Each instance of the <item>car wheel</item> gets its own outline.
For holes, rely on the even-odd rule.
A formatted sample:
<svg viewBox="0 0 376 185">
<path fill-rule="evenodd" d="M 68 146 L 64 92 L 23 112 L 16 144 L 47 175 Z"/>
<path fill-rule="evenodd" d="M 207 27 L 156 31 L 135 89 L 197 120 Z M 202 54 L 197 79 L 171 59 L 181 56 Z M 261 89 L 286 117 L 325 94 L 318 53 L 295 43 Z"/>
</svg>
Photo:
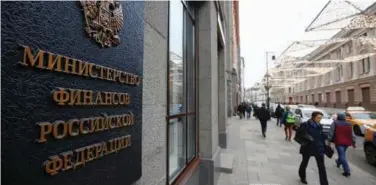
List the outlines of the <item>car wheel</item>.
<svg viewBox="0 0 376 185">
<path fill-rule="evenodd" d="M 354 134 L 358 136 L 361 136 L 362 134 L 359 126 L 358 125 L 354 125 L 353 130 L 354 130 Z"/>
<path fill-rule="evenodd" d="M 364 149 L 367 162 L 372 165 L 376 165 L 376 147 L 371 144 L 366 144 L 365 148 Z"/>
</svg>

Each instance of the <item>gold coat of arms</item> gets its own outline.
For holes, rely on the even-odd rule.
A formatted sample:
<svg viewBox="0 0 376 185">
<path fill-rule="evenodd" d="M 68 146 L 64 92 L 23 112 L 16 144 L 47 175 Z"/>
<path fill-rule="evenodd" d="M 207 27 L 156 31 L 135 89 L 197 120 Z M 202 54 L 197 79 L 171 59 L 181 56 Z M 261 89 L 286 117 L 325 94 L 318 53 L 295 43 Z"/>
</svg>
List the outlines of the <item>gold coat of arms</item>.
<svg viewBox="0 0 376 185">
<path fill-rule="evenodd" d="M 85 22 L 85 30 L 89 37 L 93 39 L 103 47 L 108 47 L 115 46 L 120 44 L 120 38 L 118 34 L 121 29 L 122 29 L 123 25 L 123 16 L 122 7 L 118 1 L 108 0 L 110 1 L 79 1 L 82 7 L 84 12 Z"/>
</svg>

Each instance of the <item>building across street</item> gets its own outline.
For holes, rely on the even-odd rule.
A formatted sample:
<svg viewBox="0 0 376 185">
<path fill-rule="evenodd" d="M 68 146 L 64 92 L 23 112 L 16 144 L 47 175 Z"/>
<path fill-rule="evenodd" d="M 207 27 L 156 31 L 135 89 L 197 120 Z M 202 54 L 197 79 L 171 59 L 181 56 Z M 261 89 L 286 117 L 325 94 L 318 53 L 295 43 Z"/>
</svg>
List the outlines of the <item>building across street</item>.
<svg viewBox="0 0 376 185">
<path fill-rule="evenodd" d="M 284 88 L 276 88 L 270 92 L 274 101 L 292 103 L 297 104 L 301 103 L 333 108 L 345 108 L 349 106 L 362 106 L 370 110 L 376 111 L 376 55 L 372 55 L 353 62 L 334 63 L 330 65 L 314 61 L 333 60 L 339 60 L 351 56 L 372 53 L 376 50 L 372 44 L 364 44 L 359 40 L 350 40 L 350 41 L 321 46 L 309 54 L 308 60 L 313 61 L 311 64 L 303 64 L 297 67 L 314 68 L 312 67 L 321 68 L 325 66 L 334 69 L 320 75 L 309 77 L 298 83 L 294 83 Z M 331 39 L 337 39 L 367 37 L 374 38 L 376 35 L 376 28 L 363 28 L 359 29 L 343 30 L 334 35 Z M 368 14 L 376 14 L 376 3 L 364 10 Z M 302 70 L 297 72 L 296 78 L 307 76 L 307 71 Z M 292 72 L 289 71 L 280 73 L 286 73 L 285 75 Z"/>
</svg>

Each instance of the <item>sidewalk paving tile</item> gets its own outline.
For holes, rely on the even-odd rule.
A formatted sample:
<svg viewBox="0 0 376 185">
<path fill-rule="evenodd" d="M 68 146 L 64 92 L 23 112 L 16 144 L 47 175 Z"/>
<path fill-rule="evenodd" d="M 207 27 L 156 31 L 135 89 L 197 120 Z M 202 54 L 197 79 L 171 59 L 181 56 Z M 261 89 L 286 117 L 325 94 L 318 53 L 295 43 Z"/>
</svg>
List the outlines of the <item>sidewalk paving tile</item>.
<svg viewBox="0 0 376 185">
<path fill-rule="evenodd" d="M 228 120 L 228 148 L 223 151 L 234 154 L 235 158 L 234 169 L 232 174 L 221 173 L 218 183 L 218 185 L 241 185 L 264 184 L 293 185 L 301 185 L 298 176 L 298 171 L 302 156 L 299 153 L 299 145 L 293 141 L 289 142 L 285 140 L 283 128 L 275 126 L 274 121 L 268 124 L 267 137 L 263 138 L 260 131 L 260 123 L 253 118 L 250 120 L 241 120 L 237 117 L 233 117 Z M 341 175 L 342 169 L 336 168 L 333 157 L 332 159 L 326 158 L 325 161 L 328 177 L 329 184 L 334 185 L 376 185 L 376 178 L 368 173 L 350 163 L 352 173 L 352 177 L 346 178 Z M 316 160 L 312 157 L 309 162 L 306 173 L 308 181 L 310 185 L 320 185 L 319 180 Z"/>
</svg>

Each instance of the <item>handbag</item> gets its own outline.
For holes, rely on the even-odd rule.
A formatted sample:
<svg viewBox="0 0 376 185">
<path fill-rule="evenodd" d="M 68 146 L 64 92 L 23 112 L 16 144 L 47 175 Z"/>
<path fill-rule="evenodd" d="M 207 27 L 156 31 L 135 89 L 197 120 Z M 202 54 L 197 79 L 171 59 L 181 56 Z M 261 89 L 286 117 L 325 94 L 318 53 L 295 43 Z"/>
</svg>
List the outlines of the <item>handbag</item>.
<svg viewBox="0 0 376 185">
<path fill-rule="evenodd" d="M 296 133 L 294 137 L 294 140 L 301 145 L 305 145 L 314 141 L 314 138 L 306 132 L 305 128 L 301 127 L 299 127 L 296 131 Z"/>
<path fill-rule="evenodd" d="M 332 158 L 332 157 L 334 153 L 333 149 L 329 146 L 327 144 L 325 147 L 325 154 L 328 158 Z"/>
</svg>

